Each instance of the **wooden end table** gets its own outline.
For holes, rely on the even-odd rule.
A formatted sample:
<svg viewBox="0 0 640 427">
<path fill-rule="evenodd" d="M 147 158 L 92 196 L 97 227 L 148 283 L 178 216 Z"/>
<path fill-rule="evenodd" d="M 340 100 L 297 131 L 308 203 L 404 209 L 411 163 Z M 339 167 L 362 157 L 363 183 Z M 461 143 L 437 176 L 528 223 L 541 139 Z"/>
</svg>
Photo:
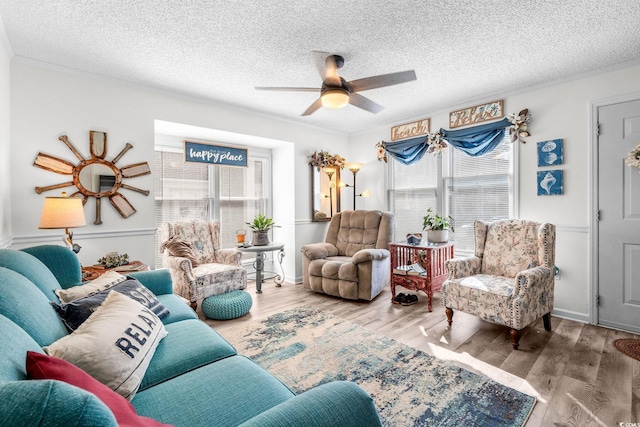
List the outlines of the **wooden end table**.
<svg viewBox="0 0 640 427">
<path fill-rule="evenodd" d="M 100 265 L 96 265 L 86 266 L 82 267 L 82 280 L 84 281 L 93 280 L 101 276 L 107 272 L 114 270 L 124 275 L 134 272 L 141 271 L 149 271 L 150 267 L 140 261 L 132 261 L 127 264 L 120 266 L 112 268 L 107 269 Z"/>
<path fill-rule="evenodd" d="M 432 302 L 433 292 L 441 289 L 443 283 L 447 276 L 447 271 L 445 267 L 446 260 L 453 258 L 454 250 L 454 242 L 446 242 L 448 243 L 411 245 L 404 243 L 393 243 L 389 244 L 391 271 L 391 278 L 390 283 L 392 294 L 392 303 L 396 296 L 396 286 L 401 286 L 409 290 L 423 291 L 427 294 L 428 300 L 428 311 L 432 313 Z M 426 265 L 422 265 L 426 270 L 425 275 L 406 275 L 394 273 L 394 269 L 399 266 L 413 264 L 418 257 L 417 251 L 426 251 Z"/>
</svg>

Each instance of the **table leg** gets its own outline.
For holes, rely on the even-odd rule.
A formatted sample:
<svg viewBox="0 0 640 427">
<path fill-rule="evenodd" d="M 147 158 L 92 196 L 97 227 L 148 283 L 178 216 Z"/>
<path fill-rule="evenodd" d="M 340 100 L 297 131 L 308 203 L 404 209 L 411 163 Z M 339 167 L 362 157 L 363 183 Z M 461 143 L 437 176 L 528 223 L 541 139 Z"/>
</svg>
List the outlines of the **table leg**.
<svg viewBox="0 0 640 427">
<path fill-rule="evenodd" d="M 427 285 L 427 289 L 428 305 L 428 311 L 431 312 L 433 311 L 432 306 L 433 289 L 432 288 L 431 281 L 428 281 Z"/>
<path fill-rule="evenodd" d="M 262 293 L 261 286 L 262 288 L 262 274 L 264 267 L 264 258 L 265 252 L 256 252 L 256 260 L 254 266 L 256 273 L 256 280 L 255 278 L 256 286 L 256 293 Z"/>
<path fill-rule="evenodd" d="M 281 249 L 278 254 L 278 259 L 282 273 L 282 275 L 278 275 L 274 278 L 274 282 L 275 282 L 277 287 L 281 287 L 281 286 L 284 281 L 285 273 L 284 274 L 284 269 L 282 263 L 282 261 L 285 255 L 284 249 Z"/>
</svg>

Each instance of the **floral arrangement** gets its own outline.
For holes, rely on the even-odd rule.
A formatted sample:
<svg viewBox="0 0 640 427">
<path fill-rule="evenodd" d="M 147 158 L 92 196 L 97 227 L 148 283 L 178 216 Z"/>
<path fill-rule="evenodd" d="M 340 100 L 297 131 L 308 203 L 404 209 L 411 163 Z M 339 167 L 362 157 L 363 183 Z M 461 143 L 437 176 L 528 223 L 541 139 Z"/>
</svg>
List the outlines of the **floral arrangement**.
<svg viewBox="0 0 640 427">
<path fill-rule="evenodd" d="M 527 130 L 527 123 L 529 123 L 531 117 L 528 111 L 528 109 L 524 109 L 516 115 L 513 113 L 508 115 L 507 118 L 512 124 L 509 128 L 509 133 L 511 136 L 511 143 L 515 142 L 519 140 L 523 143 L 527 142 L 521 138 L 530 136 L 530 134 Z"/>
<path fill-rule="evenodd" d="M 325 167 L 338 167 L 341 169 L 343 169 L 346 163 L 346 159 L 338 154 L 332 155 L 327 151 L 316 151 L 310 156 L 309 165 L 316 167 L 319 170 Z"/>
<path fill-rule="evenodd" d="M 640 142 L 632 151 L 628 153 L 627 157 L 625 159 L 625 163 L 630 166 L 636 167 L 636 168 L 640 169 Z"/>
<path fill-rule="evenodd" d="M 112 268 L 128 264 L 129 262 L 129 258 L 128 254 L 119 254 L 116 252 L 109 252 L 104 257 L 100 258 L 97 262 L 105 266 L 105 268 Z"/>
<path fill-rule="evenodd" d="M 427 151 L 429 153 L 434 153 L 440 155 L 443 149 L 447 147 L 448 145 L 442 134 L 439 132 L 434 133 L 428 133 L 427 143 L 429 147 Z"/>
<path fill-rule="evenodd" d="M 387 164 L 386 148 L 386 144 L 383 142 L 385 141 L 380 141 L 376 143 L 377 155 L 377 160 L 379 161 L 383 161 Z"/>
</svg>

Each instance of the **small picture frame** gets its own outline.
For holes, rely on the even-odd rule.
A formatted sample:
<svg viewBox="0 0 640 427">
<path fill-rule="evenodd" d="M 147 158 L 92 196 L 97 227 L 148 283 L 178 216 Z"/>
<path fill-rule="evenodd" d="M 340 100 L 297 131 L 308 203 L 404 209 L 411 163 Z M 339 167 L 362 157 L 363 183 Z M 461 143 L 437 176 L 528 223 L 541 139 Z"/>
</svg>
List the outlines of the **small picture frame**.
<svg viewBox="0 0 640 427">
<path fill-rule="evenodd" d="M 541 141 L 537 143 L 538 167 L 553 166 L 560 165 L 564 163 L 563 154 L 563 139 L 554 139 L 556 140 Z"/>
<path fill-rule="evenodd" d="M 563 170 L 545 170 L 537 172 L 537 196 L 556 195 L 561 195 L 564 193 L 563 182 Z"/>
</svg>

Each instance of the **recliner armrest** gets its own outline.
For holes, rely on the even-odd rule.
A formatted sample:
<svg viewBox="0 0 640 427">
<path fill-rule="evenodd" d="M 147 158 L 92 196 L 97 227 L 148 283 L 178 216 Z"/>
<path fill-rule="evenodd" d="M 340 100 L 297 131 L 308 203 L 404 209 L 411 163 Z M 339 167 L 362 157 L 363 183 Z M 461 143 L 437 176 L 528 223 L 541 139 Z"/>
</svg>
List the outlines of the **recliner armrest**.
<svg viewBox="0 0 640 427">
<path fill-rule="evenodd" d="M 376 260 L 382 260 L 386 259 L 390 257 L 390 252 L 386 249 L 375 249 L 362 249 L 355 253 L 352 257 L 352 262 L 355 264 Z"/>
<path fill-rule="evenodd" d="M 448 272 L 447 280 L 452 280 L 479 274 L 481 270 L 482 260 L 475 256 L 470 257 L 466 257 L 452 258 L 446 261 L 445 266 Z"/>
<path fill-rule="evenodd" d="M 336 256 L 339 254 L 338 250 L 334 245 L 327 243 L 315 243 L 306 245 L 301 248 L 302 254 L 310 260 L 323 259 L 329 256 Z"/>
<path fill-rule="evenodd" d="M 240 425 L 242 427 L 267 427 L 294 426 L 317 427 L 331 426 L 352 427 L 373 427 L 381 425 L 380 419 L 372 399 L 366 392 L 353 382 L 333 381 L 313 388 L 273 407 Z"/>
<path fill-rule="evenodd" d="M 242 256 L 242 252 L 235 248 L 227 248 L 223 249 L 215 250 L 215 262 L 217 263 L 230 265 L 241 266 Z"/>
</svg>

